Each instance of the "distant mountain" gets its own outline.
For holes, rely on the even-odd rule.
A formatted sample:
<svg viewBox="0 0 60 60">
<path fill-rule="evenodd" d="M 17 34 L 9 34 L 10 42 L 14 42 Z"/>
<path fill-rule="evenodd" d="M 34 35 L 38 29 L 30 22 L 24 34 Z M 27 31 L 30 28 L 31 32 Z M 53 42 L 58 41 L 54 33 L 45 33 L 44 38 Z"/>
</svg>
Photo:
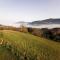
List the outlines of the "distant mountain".
<svg viewBox="0 0 60 60">
<path fill-rule="evenodd" d="M 60 28 L 60 19 L 54 19 L 50 18 L 50 19 L 41 20 L 30 22 L 20 22 L 22 21 L 18 22 L 17 23 L 17 24 L 26 26 L 26 27 L 39 28 L 58 28 L 56 27 Z"/>
<path fill-rule="evenodd" d="M 49 24 L 60 24 L 60 19 L 55 19 L 49 18 L 51 19 L 48 19 L 40 21 L 40 20 L 29 23 L 32 25 L 38 25 Z"/>
</svg>

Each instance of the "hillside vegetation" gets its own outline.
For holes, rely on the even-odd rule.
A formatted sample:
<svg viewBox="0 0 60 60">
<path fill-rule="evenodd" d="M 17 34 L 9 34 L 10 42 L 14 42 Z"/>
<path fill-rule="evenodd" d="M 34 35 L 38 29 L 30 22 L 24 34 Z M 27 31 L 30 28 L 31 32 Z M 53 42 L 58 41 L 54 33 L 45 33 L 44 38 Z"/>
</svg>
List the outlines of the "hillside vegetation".
<svg viewBox="0 0 60 60">
<path fill-rule="evenodd" d="M 15 31 L 7 30 L 3 30 L 1 31 L 0 32 L 0 60 L 60 60 L 60 43 L 58 42 L 51 41 L 46 39 L 35 36 L 28 33 L 17 32 Z"/>
</svg>

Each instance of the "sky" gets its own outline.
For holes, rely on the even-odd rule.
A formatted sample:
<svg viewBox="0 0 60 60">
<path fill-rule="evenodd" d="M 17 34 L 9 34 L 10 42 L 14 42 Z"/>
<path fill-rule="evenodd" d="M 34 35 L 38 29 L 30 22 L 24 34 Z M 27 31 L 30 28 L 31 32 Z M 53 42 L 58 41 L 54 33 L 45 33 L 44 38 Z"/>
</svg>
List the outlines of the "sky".
<svg viewBox="0 0 60 60">
<path fill-rule="evenodd" d="M 22 21 L 30 22 L 31 21 L 42 20 L 50 18 L 60 18 L 60 0 L 0 0 L 0 24 L 6 24 L 4 25 L 14 24 L 15 22 Z"/>
</svg>

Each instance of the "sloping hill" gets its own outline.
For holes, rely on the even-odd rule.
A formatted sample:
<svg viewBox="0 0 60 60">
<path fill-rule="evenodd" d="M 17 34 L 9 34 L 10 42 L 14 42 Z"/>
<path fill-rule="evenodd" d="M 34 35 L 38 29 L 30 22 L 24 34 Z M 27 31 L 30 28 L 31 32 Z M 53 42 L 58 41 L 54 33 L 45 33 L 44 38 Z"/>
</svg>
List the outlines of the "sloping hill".
<svg viewBox="0 0 60 60">
<path fill-rule="evenodd" d="M 60 28 L 60 19 L 56 18 L 58 19 L 54 19 L 50 18 L 50 19 L 41 20 L 30 22 L 28 27 L 37 28 Z"/>
<path fill-rule="evenodd" d="M 48 40 L 46 40 L 46 39 L 34 36 L 28 33 L 24 33 L 13 31 L 9 30 L 11 31 L 5 30 L 1 31 L 0 32 L 0 43 L 2 42 L 2 44 L 0 44 L 0 47 L 1 45 L 0 53 L 0 57 L 1 59 L 0 60 L 3 60 L 3 57 L 5 60 L 9 60 L 8 57 L 10 57 L 10 60 L 56 60 L 60 60 L 60 43 Z M 8 56 L 7 56 L 7 52 L 8 52 Z M 7 58 L 5 59 L 6 56 Z M 2 55 L 2 59 L 1 57 Z M 13 59 L 12 58 L 13 56 Z"/>
<path fill-rule="evenodd" d="M 41 20 L 35 21 L 29 24 L 36 25 L 48 24 L 60 24 L 60 19 L 55 19 L 49 18 L 51 19 L 47 19 L 40 21 Z"/>
</svg>

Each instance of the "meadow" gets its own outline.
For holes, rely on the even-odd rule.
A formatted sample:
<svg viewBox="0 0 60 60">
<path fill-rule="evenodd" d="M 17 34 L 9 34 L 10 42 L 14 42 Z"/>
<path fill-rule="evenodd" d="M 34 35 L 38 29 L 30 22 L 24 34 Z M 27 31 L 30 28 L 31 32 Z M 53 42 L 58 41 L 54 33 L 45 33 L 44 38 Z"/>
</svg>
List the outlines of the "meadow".
<svg viewBox="0 0 60 60">
<path fill-rule="evenodd" d="M 1 30 L 0 33 L 0 60 L 60 60 L 60 43 L 58 42 L 57 42 L 43 38 L 38 37 L 28 33 L 24 33 L 10 30 Z"/>
</svg>

